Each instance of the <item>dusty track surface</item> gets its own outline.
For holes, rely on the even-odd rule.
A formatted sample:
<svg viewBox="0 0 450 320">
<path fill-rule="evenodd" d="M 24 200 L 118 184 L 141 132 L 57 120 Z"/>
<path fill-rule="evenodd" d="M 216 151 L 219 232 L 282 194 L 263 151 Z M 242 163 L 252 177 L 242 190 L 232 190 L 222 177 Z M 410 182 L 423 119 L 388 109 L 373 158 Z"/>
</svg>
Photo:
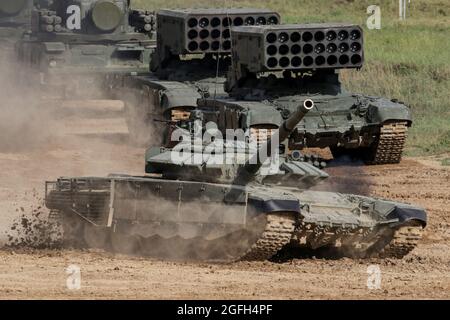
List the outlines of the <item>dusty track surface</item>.
<svg viewBox="0 0 450 320">
<path fill-rule="evenodd" d="M 122 298 L 130 299 L 199 298 L 289 299 L 396 298 L 450 298 L 450 170 L 423 159 L 405 159 L 401 164 L 372 167 L 328 168 L 329 173 L 338 175 L 320 188 L 368 194 L 417 204 L 426 207 L 430 216 L 424 239 L 417 248 L 403 260 L 366 260 L 298 258 L 281 263 L 264 262 L 260 263 L 209 264 L 190 262 L 166 262 L 136 257 L 113 255 L 105 252 L 64 250 L 0 249 L 0 298 L 55 298 L 59 299 Z M 44 189 L 43 182 L 61 175 L 105 175 L 112 172 L 138 174 L 143 172 L 143 149 L 129 146 L 125 125 L 120 119 L 100 119 L 86 122 L 81 119 L 73 119 L 76 123 L 84 123 L 78 135 L 72 134 L 80 130 L 65 119 L 57 126 L 53 120 L 47 125 L 44 138 L 37 141 L 29 136 L 20 137 L 21 146 L 0 148 L 0 243 L 6 241 L 5 233 L 20 215 L 45 210 L 41 208 Z M 80 266 L 82 277 L 82 289 L 73 291 L 67 289 L 65 268 L 73 264 Z M 367 267 L 373 264 L 380 266 L 382 274 L 381 290 L 367 289 Z"/>
</svg>

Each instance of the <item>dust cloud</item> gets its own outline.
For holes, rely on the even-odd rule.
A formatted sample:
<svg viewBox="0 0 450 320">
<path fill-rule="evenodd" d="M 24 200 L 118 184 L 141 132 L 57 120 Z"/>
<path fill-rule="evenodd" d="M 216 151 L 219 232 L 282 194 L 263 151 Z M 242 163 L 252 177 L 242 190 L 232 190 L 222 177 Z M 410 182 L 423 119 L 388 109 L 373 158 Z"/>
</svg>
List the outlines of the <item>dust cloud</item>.
<svg viewBox="0 0 450 320">
<path fill-rule="evenodd" d="M 38 93 L 32 88 L 21 84 L 26 72 L 9 53 L 0 59 L 0 91 L 0 131 L 1 135 L 0 140 L 0 152 L 14 152 L 21 151 L 38 147 L 42 143 L 46 144 L 50 136 L 48 131 L 49 125 L 49 114 L 43 109 L 39 107 L 39 100 Z"/>
<path fill-rule="evenodd" d="M 83 101 L 78 97 L 66 97 L 67 101 L 59 99 L 51 99 L 39 88 L 38 84 L 26 80 L 32 78 L 28 70 L 15 60 L 11 51 L 1 51 L 0 58 L 0 231 L 0 248 L 5 244 L 17 244 L 17 241 L 27 242 L 42 231 L 49 213 L 43 205 L 45 181 L 55 179 L 60 176 L 104 176 L 110 173 L 120 173 L 143 174 L 144 150 L 133 146 L 129 141 L 127 125 L 123 115 L 123 103 L 116 101 L 89 100 Z M 29 221 L 27 231 L 20 227 L 23 221 Z M 101 90 L 101 84 L 93 84 L 90 89 Z M 36 209 L 39 208 L 40 216 L 36 217 Z"/>
<path fill-rule="evenodd" d="M 324 170 L 331 176 L 321 184 L 313 188 L 315 191 L 323 191 L 345 193 L 367 196 L 371 196 L 374 182 L 366 170 L 366 166 L 363 161 L 354 159 L 348 156 L 342 156 L 332 160 Z"/>
</svg>

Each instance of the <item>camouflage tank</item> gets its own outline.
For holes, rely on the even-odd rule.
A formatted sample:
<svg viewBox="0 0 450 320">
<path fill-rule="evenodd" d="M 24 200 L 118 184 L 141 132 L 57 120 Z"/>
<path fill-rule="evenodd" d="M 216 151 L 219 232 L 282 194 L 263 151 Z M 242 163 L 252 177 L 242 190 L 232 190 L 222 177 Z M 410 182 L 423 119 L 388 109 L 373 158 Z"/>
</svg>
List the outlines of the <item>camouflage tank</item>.
<svg viewBox="0 0 450 320">
<path fill-rule="evenodd" d="M 363 31 L 359 26 L 348 24 L 278 25 L 280 18 L 275 12 L 265 12 L 270 16 L 263 19 L 232 19 L 230 33 L 224 38 L 211 38 L 215 30 L 218 37 L 221 31 L 215 29 L 211 30 L 210 15 L 225 13 L 219 9 L 174 11 L 165 10 L 158 13 L 158 47 L 152 60 L 152 75 L 140 78 L 130 77 L 118 86 L 126 89 L 116 91 L 127 99 L 129 127 L 133 140 L 146 143 L 150 140 L 150 133 L 145 128 L 151 126 L 151 120 L 162 116 L 166 120 L 178 121 L 189 118 L 190 112 L 198 107 L 196 100 L 200 98 L 219 109 L 231 109 L 242 122 L 242 129 L 252 129 L 257 136 L 259 129 L 272 129 L 277 127 L 299 100 L 313 95 L 316 102 L 316 109 L 308 114 L 294 133 L 290 150 L 301 150 L 308 148 L 330 148 L 335 158 L 346 154 L 363 160 L 369 164 L 381 164 L 398 163 L 401 159 L 408 131 L 412 121 L 410 109 L 404 103 L 384 98 L 346 92 L 339 81 L 339 69 L 361 69 L 364 61 L 364 42 Z M 211 48 L 219 48 L 218 43 L 224 39 L 227 51 L 216 53 Z M 241 9 L 226 13 L 255 13 L 256 11 Z M 200 20 L 209 22 L 205 27 L 199 26 Z M 194 59 L 203 49 L 205 53 Z M 204 30 L 205 41 L 200 37 Z M 229 69 L 228 81 L 224 78 Z M 233 41 L 230 47 L 227 41 Z M 178 25 L 173 21 L 181 21 Z M 282 115 L 273 115 L 278 112 Z"/>
<path fill-rule="evenodd" d="M 2 56 L 12 55 L 14 51 L 14 46 L 17 41 L 20 40 L 24 32 L 30 27 L 31 19 L 31 13 L 33 6 L 33 0 L 4 0 L 0 2 L 0 52 Z"/>
<path fill-rule="evenodd" d="M 270 10 L 241 8 L 239 9 L 198 9 L 176 10 L 160 10 L 157 14 L 157 47 L 151 59 L 151 74 L 139 77 L 134 76 L 118 78 L 114 85 L 117 99 L 125 100 L 128 112 L 128 127 L 133 140 L 146 146 L 150 139 L 148 128 L 152 126 L 152 119 L 176 120 L 188 119 L 190 110 L 197 108 L 197 99 L 204 97 L 222 97 L 227 95 L 224 91 L 224 84 L 226 80 L 226 74 L 231 63 L 231 26 L 277 24 L 281 21 L 279 14 Z"/>
<path fill-rule="evenodd" d="M 145 11 L 133 10 L 129 7 L 129 0 L 62 0 L 52 2 L 35 9 L 32 14 L 31 32 L 17 46 L 18 56 L 23 65 L 27 67 L 23 78 L 33 85 L 37 84 L 47 93 L 56 94 L 61 97 L 103 98 L 107 89 L 107 75 L 143 74 L 148 73 L 149 58 L 154 46 L 154 42 L 151 38 L 155 23 L 153 13 Z"/>
<path fill-rule="evenodd" d="M 291 139 L 290 150 L 300 150 L 307 148 L 330 148 L 335 157 L 346 154 L 365 160 L 368 164 L 387 164 L 400 162 L 408 129 L 412 122 L 410 109 L 404 104 L 395 100 L 346 92 L 339 81 L 339 69 L 360 69 L 364 64 L 364 48 L 363 31 L 359 26 L 348 24 L 304 24 L 306 25 L 246 26 L 232 28 L 233 47 L 233 63 L 226 88 L 232 98 L 220 102 L 212 101 L 206 103 L 235 114 L 244 129 L 275 128 L 281 123 L 280 116 L 274 116 L 273 112 L 261 110 L 276 109 L 284 119 L 304 97 L 314 97 L 316 108 L 299 124 Z"/>
<path fill-rule="evenodd" d="M 251 153 L 247 147 L 242 152 L 235 144 L 243 141 L 222 141 L 231 144 L 231 150 L 236 150 L 230 162 L 217 163 L 208 156 L 204 157 L 210 141 L 207 137 L 177 158 L 179 144 L 172 149 L 160 148 L 149 148 L 146 157 L 146 171 L 149 175 L 141 177 L 126 176 L 63 178 L 46 184 L 46 206 L 57 216 L 62 218 L 66 240 L 73 240 L 95 247 L 110 248 L 117 252 L 138 252 L 160 257 L 229 261 L 270 259 L 287 245 L 310 249 L 335 248 L 348 255 L 364 256 L 381 255 L 401 258 L 413 249 L 421 238 L 421 232 L 426 223 L 426 214 L 423 209 L 409 205 L 366 197 L 328 192 L 309 191 L 311 186 L 327 178 L 327 174 L 307 163 L 297 161 L 281 151 L 275 152 L 276 170 L 263 171 L 264 166 L 273 169 L 274 163 L 266 156 L 275 150 L 282 150 L 286 140 L 304 116 L 313 106 L 313 102 L 307 99 L 279 128 L 269 140 L 259 146 L 257 153 Z M 240 155 L 247 152 L 251 154 L 241 162 L 237 161 Z M 221 158 L 229 156 L 229 151 L 213 154 Z M 183 132 L 190 136 L 189 130 Z M 180 145 L 189 141 L 184 139 Z"/>
</svg>

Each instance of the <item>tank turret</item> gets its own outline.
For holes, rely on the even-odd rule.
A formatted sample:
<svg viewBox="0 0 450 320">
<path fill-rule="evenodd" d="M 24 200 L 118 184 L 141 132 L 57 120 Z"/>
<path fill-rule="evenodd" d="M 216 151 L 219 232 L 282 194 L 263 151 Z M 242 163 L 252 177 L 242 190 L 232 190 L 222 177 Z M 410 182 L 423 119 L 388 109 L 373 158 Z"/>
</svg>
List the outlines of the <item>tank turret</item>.
<svg viewBox="0 0 450 320">
<path fill-rule="evenodd" d="M 272 155 L 273 151 L 272 148 L 274 147 L 273 142 L 275 142 L 277 147 L 284 141 L 289 138 L 290 134 L 294 131 L 296 127 L 314 106 L 314 101 L 308 99 L 303 102 L 303 105 L 299 106 L 296 111 L 292 113 L 288 119 L 284 121 L 277 131 L 265 142 L 261 146 L 259 152 L 254 155 L 243 167 L 239 168 L 238 172 L 233 184 L 240 185 L 245 185 L 251 182 L 255 177 L 258 172 L 267 160 L 268 155 Z"/>
<path fill-rule="evenodd" d="M 277 184 L 301 188 L 308 188 L 327 178 L 328 175 L 313 164 L 302 161 L 298 161 L 293 156 L 286 154 L 284 143 L 297 125 L 312 108 L 314 104 L 312 100 L 307 99 L 297 110 L 290 115 L 271 136 L 265 143 L 258 144 L 255 140 L 247 141 L 248 134 L 236 135 L 236 140 L 229 137 L 225 139 L 220 138 L 211 140 L 210 137 L 215 136 L 214 131 L 203 131 L 201 142 L 194 139 L 199 136 L 194 127 L 204 126 L 202 122 L 197 125 L 195 121 L 188 121 L 191 125 L 190 129 L 185 127 L 181 135 L 172 135 L 173 140 L 182 137 L 181 141 L 171 148 L 164 148 L 158 147 L 148 149 L 146 156 L 146 174 L 162 174 L 165 178 L 174 180 L 183 179 L 240 185 L 246 185 L 255 180 L 260 183 Z"/>
</svg>

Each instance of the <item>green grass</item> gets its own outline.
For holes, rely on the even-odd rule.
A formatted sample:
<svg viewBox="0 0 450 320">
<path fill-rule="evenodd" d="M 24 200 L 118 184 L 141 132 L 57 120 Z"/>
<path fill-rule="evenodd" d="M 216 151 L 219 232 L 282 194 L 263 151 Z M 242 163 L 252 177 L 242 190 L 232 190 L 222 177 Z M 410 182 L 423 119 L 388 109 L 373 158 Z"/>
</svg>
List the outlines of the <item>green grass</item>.
<svg viewBox="0 0 450 320">
<path fill-rule="evenodd" d="M 450 166 L 450 158 L 446 158 L 442 160 L 441 163 L 443 166 Z"/>
<path fill-rule="evenodd" d="M 446 0 L 415 0 L 411 2 L 407 22 L 398 21 L 398 0 L 276 0 L 254 1 L 208 0 L 132 0 L 133 6 L 156 10 L 162 8 L 215 7 L 264 7 L 273 9 L 279 12 L 286 23 L 321 22 L 353 22 L 365 27 L 366 65 L 361 71 L 348 70 L 343 72 L 343 82 L 347 90 L 399 99 L 412 107 L 414 118 L 414 125 L 410 132 L 407 147 L 407 154 L 412 155 L 438 154 L 450 151 L 450 2 Z M 382 30 L 367 30 L 365 23 L 367 19 L 366 8 L 373 3 L 380 5 L 382 14 Z"/>
</svg>

